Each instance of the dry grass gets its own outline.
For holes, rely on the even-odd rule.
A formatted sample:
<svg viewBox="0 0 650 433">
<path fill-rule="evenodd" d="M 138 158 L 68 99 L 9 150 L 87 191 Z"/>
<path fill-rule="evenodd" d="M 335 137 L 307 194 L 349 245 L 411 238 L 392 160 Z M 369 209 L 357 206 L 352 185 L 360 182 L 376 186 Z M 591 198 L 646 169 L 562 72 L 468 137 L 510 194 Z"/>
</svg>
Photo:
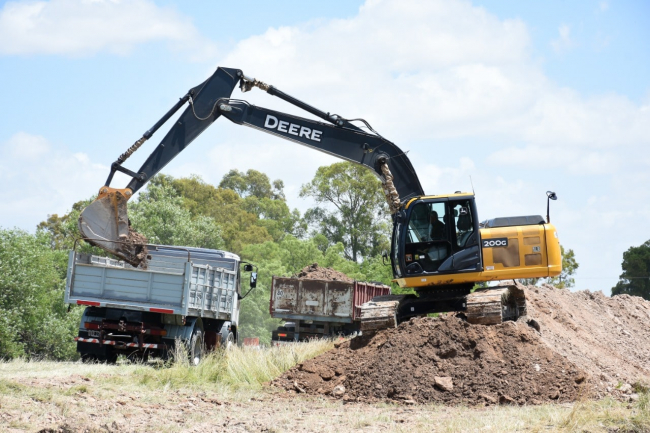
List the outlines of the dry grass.
<svg viewBox="0 0 650 433">
<path fill-rule="evenodd" d="M 157 432 L 192 431 L 339 431 L 456 432 L 462 431 L 579 432 L 650 432 L 650 394 L 645 386 L 636 385 L 638 400 L 630 404 L 610 399 L 595 401 L 584 400 L 573 404 L 530 406 L 501 406 L 480 408 L 433 406 L 400 406 L 389 404 L 344 404 L 340 401 L 313 397 L 295 396 L 266 388 L 262 385 L 297 363 L 330 349 L 333 343 L 321 341 L 261 350 L 236 349 L 211 355 L 197 368 L 180 361 L 166 367 L 162 363 L 132 364 L 121 362 L 115 366 L 68 363 L 16 361 L 0 363 L 0 431 L 37 431 L 42 428 L 60 428 L 66 424 L 74 431 L 153 431 Z"/>
</svg>

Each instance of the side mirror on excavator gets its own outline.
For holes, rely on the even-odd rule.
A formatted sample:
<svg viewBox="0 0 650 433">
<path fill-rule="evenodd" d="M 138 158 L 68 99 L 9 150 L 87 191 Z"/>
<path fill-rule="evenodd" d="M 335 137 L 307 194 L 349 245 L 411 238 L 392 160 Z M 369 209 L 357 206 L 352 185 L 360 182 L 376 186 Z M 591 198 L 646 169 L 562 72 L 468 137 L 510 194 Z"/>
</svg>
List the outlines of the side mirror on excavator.
<svg viewBox="0 0 650 433">
<path fill-rule="evenodd" d="M 382 260 L 382 264 L 385 266 L 390 264 L 389 255 L 388 257 L 388 253 L 385 249 L 383 252 L 382 250 L 382 256 L 381 254 Z M 388 263 L 385 262 L 388 261 Z"/>
<path fill-rule="evenodd" d="M 547 198 L 547 223 L 550 223 L 550 200 L 557 200 L 557 196 L 555 192 L 549 191 L 546 192 Z"/>
</svg>

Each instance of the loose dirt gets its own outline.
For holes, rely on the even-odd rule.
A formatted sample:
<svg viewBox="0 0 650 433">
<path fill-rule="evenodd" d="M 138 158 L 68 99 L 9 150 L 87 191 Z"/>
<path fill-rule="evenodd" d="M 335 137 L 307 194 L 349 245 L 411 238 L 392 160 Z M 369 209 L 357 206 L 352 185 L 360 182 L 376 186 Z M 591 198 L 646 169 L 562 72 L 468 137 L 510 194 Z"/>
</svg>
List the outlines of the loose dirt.
<svg viewBox="0 0 650 433">
<path fill-rule="evenodd" d="M 137 267 L 140 267 L 146 270 L 148 262 L 147 259 L 148 253 L 148 249 L 146 245 L 148 244 L 148 239 L 143 235 L 135 231 L 129 226 L 129 233 L 126 242 L 129 250 L 133 250 L 135 252 L 135 256 L 130 261 L 130 263 Z"/>
<path fill-rule="evenodd" d="M 550 286 L 536 287 L 524 287 L 528 304 L 528 317 L 494 326 L 471 325 L 451 314 L 436 318 L 416 318 L 401 324 L 398 328 L 380 331 L 374 335 L 361 336 L 340 344 L 336 349 L 295 367 L 274 381 L 275 385 L 295 393 L 321 395 L 361 402 L 394 401 L 409 404 L 431 402 L 450 404 L 532 404 L 573 401 L 581 397 L 601 397 L 608 394 L 627 399 L 635 399 L 632 383 L 650 381 L 650 302 L 631 296 L 605 297 L 602 293 L 572 292 Z"/>
<path fill-rule="evenodd" d="M 305 267 L 298 273 L 292 276 L 292 278 L 303 279 L 322 280 L 339 281 L 348 282 L 352 283 L 355 280 L 340 272 L 330 268 L 325 268 L 318 265 L 318 263 L 314 263 Z"/>
</svg>

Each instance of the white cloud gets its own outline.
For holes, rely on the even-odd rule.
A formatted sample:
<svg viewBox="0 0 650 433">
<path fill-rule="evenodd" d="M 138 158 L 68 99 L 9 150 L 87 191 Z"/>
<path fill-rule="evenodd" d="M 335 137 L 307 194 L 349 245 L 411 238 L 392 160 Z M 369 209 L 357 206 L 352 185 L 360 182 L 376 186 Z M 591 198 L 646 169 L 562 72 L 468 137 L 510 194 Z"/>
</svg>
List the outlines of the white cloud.
<svg viewBox="0 0 650 433">
<path fill-rule="evenodd" d="M 47 2 L 43 1 L 6 2 L 0 12 L 0 54 L 17 55 L 32 54 L 87 55 L 102 51 L 123 54 L 129 53 L 136 45 L 149 42 L 162 41 L 187 48 L 195 47 L 201 38 L 190 20 L 168 7 L 158 7 L 150 0 L 52 0 Z M 202 49 L 210 49 L 210 44 L 202 40 Z"/>
<path fill-rule="evenodd" d="M 8 156 L 22 160 L 30 160 L 37 159 L 48 153 L 50 149 L 50 143 L 42 136 L 31 135 L 23 132 L 18 132 L 11 137 L 5 145 L 5 150 Z"/>
<path fill-rule="evenodd" d="M 503 20 L 464 1 L 368 0 L 355 18 L 273 29 L 239 42 L 218 64 L 238 66 L 248 73 L 324 110 L 350 117 L 364 117 L 381 133 L 408 151 L 427 194 L 471 189 L 470 174 L 475 185 L 481 218 L 505 215 L 546 213 L 546 189 L 556 190 L 560 199 L 551 206 L 564 245 L 577 251 L 582 276 L 619 275 L 621 253 L 639 237 L 638 244 L 650 236 L 650 228 L 643 228 L 619 237 L 602 255 L 597 234 L 601 214 L 610 228 L 613 221 L 622 227 L 648 214 L 648 205 L 637 205 L 628 212 L 618 212 L 617 204 L 620 197 L 647 197 L 642 181 L 618 182 L 625 174 L 649 171 L 647 149 L 650 144 L 650 114 L 646 107 L 614 93 L 587 98 L 572 89 L 560 87 L 547 78 L 537 60 L 531 56 L 530 38 L 526 24 L 519 20 Z M 295 166 L 302 175 L 319 164 L 273 139 L 261 137 L 257 147 L 239 146 L 240 152 L 252 151 L 262 172 L 287 167 L 281 176 L 289 187 L 309 180 L 291 174 Z M 258 91 L 244 95 L 253 103 L 290 112 L 298 111 Z M 559 27 L 555 48 L 562 53 L 576 45 L 569 25 Z M 246 166 L 249 156 L 232 154 L 228 160 L 228 168 Z M 613 281 L 584 280 L 593 288 L 608 290 Z M 258 150 L 267 145 L 287 153 L 266 156 Z M 216 155 L 224 144 L 235 142 L 229 137 L 217 140 Z M 596 191 L 603 199 L 587 203 Z"/>
<path fill-rule="evenodd" d="M 92 162 L 86 153 L 71 153 L 54 147 L 46 138 L 19 131 L 4 143 L 0 143 L 0 183 L 5 186 L 0 190 L 0 227 L 8 228 L 16 226 L 27 229 L 34 229 L 39 222 L 45 220 L 48 214 L 62 214 L 70 210 L 75 202 L 95 194 L 104 183 L 110 167 Z M 115 180 L 122 184 L 126 179 L 119 173 Z"/>
<path fill-rule="evenodd" d="M 551 42 L 551 45 L 556 52 L 559 53 L 565 52 L 572 48 L 576 45 L 574 40 L 572 39 L 570 26 L 566 24 L 562 24 L 558 29 L 559 37 Z"/>
</svg>

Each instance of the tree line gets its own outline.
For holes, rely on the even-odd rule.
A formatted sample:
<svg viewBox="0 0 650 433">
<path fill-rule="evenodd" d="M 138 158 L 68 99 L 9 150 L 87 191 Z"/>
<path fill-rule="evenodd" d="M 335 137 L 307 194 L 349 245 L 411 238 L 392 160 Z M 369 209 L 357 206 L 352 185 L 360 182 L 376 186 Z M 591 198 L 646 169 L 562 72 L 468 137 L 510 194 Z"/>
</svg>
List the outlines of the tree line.
<svg viewBox="0 0 650 433">
<path fill-rule="evenodd" d="M 195 176 L 182 178 L 160 175 L 153 178 L 137 199 L 129 202 L 129 217 L 133 229 L 146 236 L 151 244 L 187 246 L 227 250 L 258 266 L 258 287 L 242 301 L 240 320 L 240 337 L 259 336 L 263 342 L 269 342 L 272 329 L 279 323 L 270 317 L 268 308 L 272 276 L 291 276 L 312 263 L 333 268 L 359 280 L 379 281 L 391 285 L 391 268 L 382 264 L 380 252 L 389 246 L 389 219 L 378 179 L 362 167 L 348 163 L 338 163 L 327 167 L 321 167 L 312 181 L 303 186 L 300 196 L 313 198 L 318 205 L 304 214 L 287 206 L 282 180 L 269 180 L 267 175 L 255 170 L 228 172 L 216 187 Z M 107 253 L 80 240 L 77 221 L 82 210 L 95 199 L 91 197 L 74 204 L 66 215 L 52 214 L 39 224 L 34 235 L 22 230 L 0 228 L 0 358 L 27 357 L 31 358 L 72 359 L 76 357 L 74 340 L 83 308 L 74 306 L 68 309 L 63 303 L 68 252 L 72 249 L 102 255 Z"/>
<path fill-rule="evenodd" d="M 268 343 L 272 331 L 280 324 L 269 316 L 271 276 L 291 276 L 312 263 L 338 270 L 357 280 L 375 281 L 391 285 L 395 294 L 404 292 L 393 283 L 391 266 L 383 263 L 382 252 L 390 248 L 390 219 L 379 180 L 364 167 L 345 162 L 320 167 L 311 181 L 302 186 L 299 196 L 312 198 L 317 205 L 302 214 L 287 207 L 282 180 L 271 181 L 266 174 L 255 170 L 242 171 L 230 170 L 215 187 L 196 176 L 177 178 L 165 175 L 154 176 L 136 200 L 129 203 L 129 216 L 133 228 L 147 237 L 150 243 L 220 249 L 235 253 L 258 266 L 258 287 L 242 301 L 240 317 L 240 337 L 255 336 Z M 82 241 L 77 226 L 78 214 L 95 199 L 91 197 L 74 204 L 66 215 L 52 214 L 39 224 L 34 235 L 23 230 L 0 228 L 0 358 L 27 357 L 33 358 L 72 359 L 76 357 L 74 340 L 83 308 L 75 306 L 68 308 L 63 301 L 68 254 L 71 249 L 102 255 L 107 253 Z M 573 251 L 563 251 L 564 272 L 561 280 L 549 282 L 568 287 L 573 285 L 572 274 L 578 266 Z"/>
</svg>

